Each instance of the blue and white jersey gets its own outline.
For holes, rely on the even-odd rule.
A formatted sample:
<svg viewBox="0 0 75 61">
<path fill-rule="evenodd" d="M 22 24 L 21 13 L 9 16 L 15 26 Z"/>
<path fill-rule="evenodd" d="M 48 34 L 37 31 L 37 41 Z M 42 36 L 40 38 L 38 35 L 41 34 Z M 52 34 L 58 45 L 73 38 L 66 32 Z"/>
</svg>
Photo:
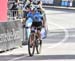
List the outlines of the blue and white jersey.
<svg viewBox="0 0 75 61">
<path fill-rule="evenodd" d="M 36 11 L 33 15 L 30 11 L 27 15 L 27 17 L 30 17 L 34 20 L 32 21 L 39 22 L 43 20 L 40 18 L 44 17 L 40 14 L 41 13 L 37 11 L 37 13 Z"/>
</svg>

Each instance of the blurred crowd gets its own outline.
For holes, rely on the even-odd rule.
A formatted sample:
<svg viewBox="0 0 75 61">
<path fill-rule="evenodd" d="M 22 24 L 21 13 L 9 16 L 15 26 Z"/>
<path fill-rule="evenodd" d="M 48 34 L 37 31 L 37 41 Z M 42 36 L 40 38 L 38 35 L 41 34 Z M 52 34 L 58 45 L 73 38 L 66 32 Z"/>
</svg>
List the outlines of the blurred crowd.
<svg viewBox="0 0 75 61">
<path fill-rule="evenodd" d="M 42 6 L 42 2 L 40 0 L 35 4 L 34 3 L 32 0 L 22 0 L 22 2 L 19 0 L 15 0 L 13 3 L 12 8 L 11 6 L 10 10 L 12 13 L 12 15 L 15 19 L 20 18 L 24 18 L 29 10 L 33 7 L 34 7 L 34 5 L 40 5 L 38 6 L 42 9 L 40 10 L 43 10 Z"/>
</svg>

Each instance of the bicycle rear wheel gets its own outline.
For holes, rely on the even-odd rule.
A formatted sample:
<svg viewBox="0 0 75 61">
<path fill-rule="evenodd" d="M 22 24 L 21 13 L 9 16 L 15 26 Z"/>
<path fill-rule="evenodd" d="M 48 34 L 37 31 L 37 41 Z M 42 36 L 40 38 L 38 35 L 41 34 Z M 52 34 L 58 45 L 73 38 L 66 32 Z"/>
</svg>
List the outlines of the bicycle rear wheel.
<svg viewBox="0 0 75 61">
<path fill-rule="evenodd" d="M 35 47 L 35 43 L 34 45 L 35 41 L 34 39 L 32 45 L 31 42 L 31 34 L 28 41 L 28 50 L 29 56 L 33 56 L 34 55 Z"/>
<path fill-rule="evenodd" d="M 40 54 L 41 53 L 42 41 L 43 40 L 38 40 L 34 41 L 36 42 L 36 50 L 37 54 Z"/>
</svg>

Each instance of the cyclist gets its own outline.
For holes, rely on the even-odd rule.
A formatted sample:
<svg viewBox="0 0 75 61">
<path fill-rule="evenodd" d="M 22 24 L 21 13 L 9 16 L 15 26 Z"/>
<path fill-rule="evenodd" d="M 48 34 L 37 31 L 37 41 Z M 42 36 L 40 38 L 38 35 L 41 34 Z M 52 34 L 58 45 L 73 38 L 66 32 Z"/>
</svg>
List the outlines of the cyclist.
<svg viewBox="0 0 75 61">
<path fill-rule="evenodd" d="M 41 40 L 42 42 L 41 35 L 41 28 L 38 28 L 39 27 L 44 26 L 43 16 L 41 15 L 37 8 L 32 8 L 32 9 L 27 15 L 27 19 L 28 17 L 27 21 L 30 17 L 31 18 L 33 22 L 32 21 L 31 29 L 33 27 L 37 28 L 37 29 L 37 33 L 39 40 Z M 34 38 L 35 37 L 31 36 L 32 39 L 31 39 L 31 43 L 34 43 L 32 41 Z M 32 33 L 32 35 L 33 35 L 33 34 Z"/>
</svg>

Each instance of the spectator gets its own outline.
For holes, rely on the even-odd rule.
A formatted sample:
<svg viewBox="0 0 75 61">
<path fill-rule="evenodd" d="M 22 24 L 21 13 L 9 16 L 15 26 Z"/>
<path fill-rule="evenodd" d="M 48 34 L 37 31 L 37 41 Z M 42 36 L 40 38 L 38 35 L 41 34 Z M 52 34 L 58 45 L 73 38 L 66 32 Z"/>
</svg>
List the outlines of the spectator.
<svg viewBox="0 0 75 61">
<path fill-rule="evenodd" d="M 17 9 L 18 11 L 17 5 L 14 1 L 13 4 L 13 5 L 11 9 L 13 13 L 13 17 L 17 16 Z"/>
<path fill-rule="evenodd" d="M 42 6 L 42 1 L 37 1 L 37 4 L 41 10 L 41 11 L 45 11 L 44 10 Z"/>
</svg>

